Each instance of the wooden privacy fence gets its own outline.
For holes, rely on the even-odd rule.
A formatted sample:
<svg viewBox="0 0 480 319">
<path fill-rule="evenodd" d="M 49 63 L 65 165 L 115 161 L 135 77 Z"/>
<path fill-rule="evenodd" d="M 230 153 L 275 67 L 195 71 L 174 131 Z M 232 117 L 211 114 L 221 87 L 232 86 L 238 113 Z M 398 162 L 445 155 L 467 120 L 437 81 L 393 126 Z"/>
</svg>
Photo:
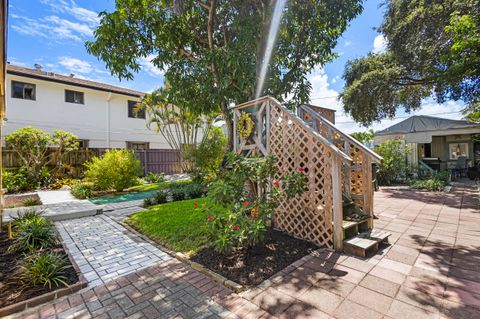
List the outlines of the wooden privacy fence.
<svg viewBox="0 0 480 319">
<path fill-rule="evenodd" d="M 165 149 L 148 149 L 146 150 L 133 150 L 137 157 L 141 162 L 144 170 L 143 173 L 148 174 L 149 172 L 171 174 L 181 173 L 182 171 L 180 159 L 180 154 L 177 150 Z M 107 149 L 103 148 L 91 148 L 87 149 L 80 149 L 66 155 L 63 163 L 69 167 L 73 175 L 77 177 L 83 173 L 84 169 L 84 165 L 83 164 L 95 156 L 100 156 L 104 154 Z M 3 148 L 3 166 L 7 169 L 17 169 L 21 167 L 22 163 L 13 150 Z"/>
</svg>

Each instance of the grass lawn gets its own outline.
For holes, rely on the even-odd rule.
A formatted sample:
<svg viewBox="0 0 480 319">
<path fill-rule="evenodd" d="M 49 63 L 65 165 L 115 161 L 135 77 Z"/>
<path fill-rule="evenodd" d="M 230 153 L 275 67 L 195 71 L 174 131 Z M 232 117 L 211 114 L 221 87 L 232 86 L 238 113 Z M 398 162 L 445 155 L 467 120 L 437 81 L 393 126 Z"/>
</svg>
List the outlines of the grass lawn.
<svg viewBox="0 0 480 319">
<path fill-rule="evenodd" d="M 161 182 L 159 183 L 145 184 L 134 186 L 128 189 L 130 191 L 139 191 L 139 192 L 156 190 L 169 188 L 171 186 L 175 184 L 178 185 L 187 184 L 192 182 L 189 178 L 188 180 L 170 181 Z"/>
<path fill-rule="evenodd" d="M 201 198 L 167 203 L 150 207 L 147 211 L 140 212 L 131 216 L 125 222 L 141 233 L 173 250 L 190 255 L 206 247 L 207 241 L 207 235 L 206 220 L 209 214 L 193 207 L 195 202 L 200 205 L 209 201 L 207 198 Z M 223 208 L 216 206 L 217 212 Z"/>
</svg>

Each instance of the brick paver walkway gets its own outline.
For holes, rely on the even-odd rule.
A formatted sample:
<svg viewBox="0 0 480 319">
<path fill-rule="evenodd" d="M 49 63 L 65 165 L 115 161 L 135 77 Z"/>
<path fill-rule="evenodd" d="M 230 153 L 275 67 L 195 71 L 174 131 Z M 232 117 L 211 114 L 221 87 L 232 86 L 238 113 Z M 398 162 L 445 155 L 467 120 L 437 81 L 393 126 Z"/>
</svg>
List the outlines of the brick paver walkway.
<svg viewBox="0 0 480 319">
<path fill-rule="evenodd" d="M 364 259 L 322 250 L 311 256 L 304 257 L 257 288 L 238 294 L 234 293 L 177 260 L 173 259 L 118 278 L 106 284 L 95 287 L 22 314 L 21 317 L 42 318 L 216 318 L 335 318 L 343 319 L 358 318 L 366 319 L 385 318 L 411 319 L 434 318 L 480 318 L 480 241 L 480 212 L 478 202 L 478 192 L 472 188 L 454 187 L 450 193 L 433 193 L 402 190 L 386 190 L 376 193 L 375 211 L 379 218 L 375 223 L 377 227 L 391 231 L 391 246 L 385 248 L 374 256 Z"/>
<path fill-rule="evenodd" d="M 56 224 L 58 230 L 63 240 L 76 261 L 85 277 L 89 282 L 90 286 L 100 285 L 116 278 L 165 261 L 171 259 L 171 257 L 156 247 L 135 236 L 126 229 L 107 216 L 99 215 L 98 216 L 88 217 L 58 222 Z"/>
</svg>

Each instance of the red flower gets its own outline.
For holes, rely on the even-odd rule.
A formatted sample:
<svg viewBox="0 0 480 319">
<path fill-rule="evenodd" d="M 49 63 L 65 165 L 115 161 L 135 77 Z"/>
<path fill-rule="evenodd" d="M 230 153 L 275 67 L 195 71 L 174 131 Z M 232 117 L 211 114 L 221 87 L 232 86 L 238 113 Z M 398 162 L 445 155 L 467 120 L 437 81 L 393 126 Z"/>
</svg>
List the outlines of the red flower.
<svg viewBox="0 0 480 319">
<path fill-rule="evenodd" d="M 274 180 L 272 183 L 273 186 L 278 188 L 279 186 L 280 188 L 280 182 L 278 180 Z"/>
<path fill-rule="evenodd" d="M 193 205 L 195 206 L 193 207 L 198 207 L 198 203 L 196 202 L 195 201 Z"/>
<path fill-rule="evenodd" d="M 302 167 L 301 167 L 297 170 L 300 172 L 304 172 L 306 170 Z"/>
<path fill-rule="evenodd" d="M 238 230 L 239 228 L 239 226 L 238 225 L 234 225 L 233 228 L 234 230 Z"/>
<path fill-rule="evenodd" d="M 245 201 L 241 204 L 245 207 L 246 207 L 250 205 L 250 202 L 249 201 Z"/>
<path fill-rule="evenodd" d="M 213 221 L 214 219 L 214 217 L 210 216 L 208 216 L 207 220 L 209 221 Z"/>
</svg>

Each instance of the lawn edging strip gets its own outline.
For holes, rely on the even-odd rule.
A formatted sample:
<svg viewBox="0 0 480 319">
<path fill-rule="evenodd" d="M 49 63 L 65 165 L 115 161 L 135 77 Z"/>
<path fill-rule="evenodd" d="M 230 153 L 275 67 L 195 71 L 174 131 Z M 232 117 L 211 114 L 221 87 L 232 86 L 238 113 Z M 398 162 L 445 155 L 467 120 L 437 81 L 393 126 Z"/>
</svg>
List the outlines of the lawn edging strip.
<svg viewBox="0 0 480 319">
<path fill-rule="evenodd" d="M 149 243 L 159 248 L 171 256 L 189 265 L 194 269 L 202 273 L 210 278 L 215 281 L 238 293 L 246 290 L 246 287 L 233 281 L 228 279 L 221 275 L 207 268 L 200 264 L 193 261 L 186 255 L 182 253 L 174 251 L 162 245 L 137 231 L 136 229 L 126 223 L 122 221 L 123 222 L 118 222 L 136 236 L 137 236 Z"/>
<path fill-rule="evenodd" d="M 62 288 L 25 300 L 0 308 L 0 317 L 4 317 L 27 309 L 33 308 L 40 305 L 53 300 L 69 295 L 82 289 L 87 287 L 88 283 L 74 259 L 63 241 L 61 243 L 65 253 L 67 256 L 79 279 L 78 282 L 63 288 Z"/>
</svg>

